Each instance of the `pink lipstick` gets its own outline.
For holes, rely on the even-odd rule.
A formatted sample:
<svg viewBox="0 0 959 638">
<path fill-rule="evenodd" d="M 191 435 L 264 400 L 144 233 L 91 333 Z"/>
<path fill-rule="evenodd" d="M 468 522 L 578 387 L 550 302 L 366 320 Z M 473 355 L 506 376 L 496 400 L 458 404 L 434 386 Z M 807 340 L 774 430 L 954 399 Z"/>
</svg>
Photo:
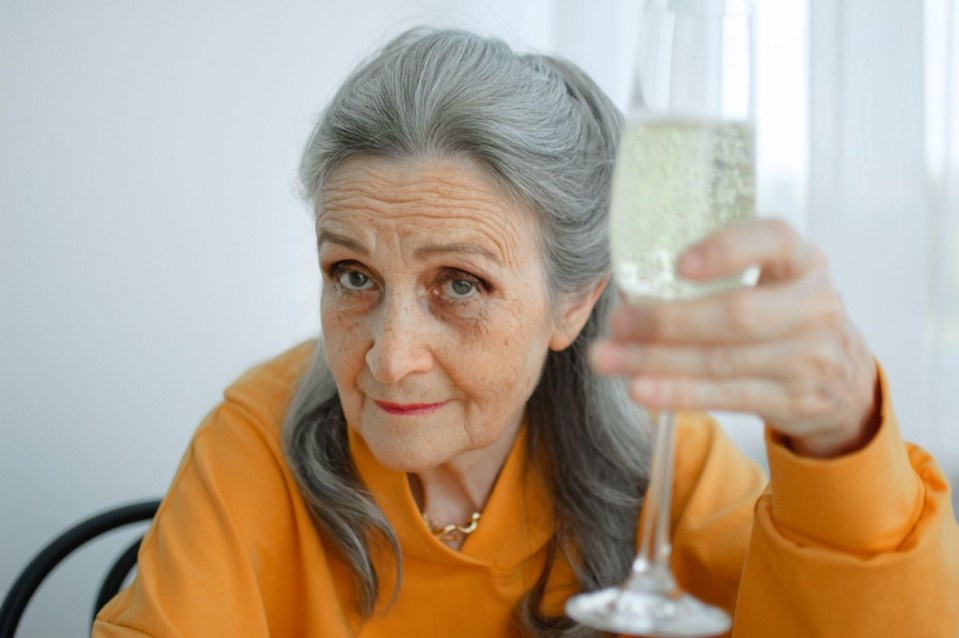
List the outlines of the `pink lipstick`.
<svg viewBox="0 0 959 638">
<path fill-rule="evenodd" d="M 399 404 L 382 401 L 374 401 L 378 407 L 390 414 L 404 416 L 415 416 L 431 414 L 439 409 L 447 403 L 447 401 L 436 403 Z"/>
</svg>

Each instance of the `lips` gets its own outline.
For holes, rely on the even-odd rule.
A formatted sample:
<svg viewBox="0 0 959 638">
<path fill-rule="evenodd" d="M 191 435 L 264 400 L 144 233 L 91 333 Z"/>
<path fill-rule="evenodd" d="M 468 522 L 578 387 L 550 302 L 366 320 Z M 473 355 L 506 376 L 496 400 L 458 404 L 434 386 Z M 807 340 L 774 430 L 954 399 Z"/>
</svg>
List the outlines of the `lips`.
<svg viewBox="0 0 959 638">
<path fill-rule="evenodd" d="M 382 410 L 390 414 L 404 416 L 417 416 L 430 414 L 437 411 L 447 403 L 447 401 L 436 403 L 428 403 L 400 404 L 375 400 L 374 403 Z"/>
</svg>

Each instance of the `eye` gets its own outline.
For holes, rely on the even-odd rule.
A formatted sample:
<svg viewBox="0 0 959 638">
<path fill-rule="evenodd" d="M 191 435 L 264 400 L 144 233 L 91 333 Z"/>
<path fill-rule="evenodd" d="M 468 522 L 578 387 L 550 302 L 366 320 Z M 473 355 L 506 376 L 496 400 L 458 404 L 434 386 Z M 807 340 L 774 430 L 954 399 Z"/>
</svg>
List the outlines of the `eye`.
<svg viewBox="0 0 959 638">
<path fill-rule="evenodd" d="M 442 279 L 439 294 L 448 299 L 454 301 L 463 301 L 473 298 L 485 289 L 483 282 L 473 276 L 461 271 L 451 271 Z"/>
<path fill-rule="evenodd" d="M 476 286 L 473 282 L 463 279 L 452 279 L 446 284 L 451 297 L 460 299 L 470 297 L 477 291 Z"/>
<path fill-rule="evenodd" d="M 372 285 L 372 280 L 365 274 L 360 271 L 339 267 L 334 277 L 338 284 L 351 291 L 359 291 L 369 289 Z"/>
</svg>

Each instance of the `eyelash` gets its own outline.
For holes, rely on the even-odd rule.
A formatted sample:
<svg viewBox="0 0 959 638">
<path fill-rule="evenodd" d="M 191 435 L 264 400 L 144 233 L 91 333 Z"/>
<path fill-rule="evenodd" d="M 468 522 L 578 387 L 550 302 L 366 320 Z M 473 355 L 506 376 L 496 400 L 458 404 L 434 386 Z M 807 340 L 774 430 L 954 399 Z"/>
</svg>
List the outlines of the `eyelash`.
<svg viewBox="0 0 959 638">
<path fill-rule="evenodd" d="M 482 280 L 461 270 L 453 269 L 444 271 L 439 280 L 444 286 L 456 281 L 464 281 L 472 285 L 475 293 L 465 297 L 449 297 L 453 303 L 465 303 L 471 301 L 479 294 L 487 291 L 489 289 Z"/>
<path fill-rule="evenodd" d="M 453 304 L 464 304 L 473 301 L 479 293 L 488 292 L 490 288 L 486 282 L 479 278 L 464 271 L 453 268 L 448 268 L 443 270 L 436 282 L 443 285 L 456 281 L 464 281 L 470 283 L 477 292 L 467 297 L 452 297 L 444 296 L 443 301 Z M 350 262 L 336 262 L 329 270 L 329 276 L 340 291 L 345 294 L 350 295 L 362 293 L 369 289 L 353 289 L 343 286 L 340 282 L 341 277 L 351 272 L 361 273 L 369 281 L 373 281 L 371 277 L 361 269 L 356 267 Z"/>
</svg>

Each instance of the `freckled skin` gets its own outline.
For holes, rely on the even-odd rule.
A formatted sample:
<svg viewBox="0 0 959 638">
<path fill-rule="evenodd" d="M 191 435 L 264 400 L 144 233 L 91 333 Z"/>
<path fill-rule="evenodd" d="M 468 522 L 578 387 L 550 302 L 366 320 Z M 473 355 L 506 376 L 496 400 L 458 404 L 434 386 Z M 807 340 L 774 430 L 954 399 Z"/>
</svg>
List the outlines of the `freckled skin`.
<svg viewBox="0 0 959 638">
<path fill-rule="evenodd" d="M 321 310 L 324 344 L 349 426 L 364 439 L 379 462 L 394 469 L 414 473 L 449 465 L 461 476 L 484 469 L 493 479 L 512 444 L 549 348 L 564 349 L 580 327 L 557 326 L 550 311 L 536 223 L 531 212 L 517 205 L 481 168 L 465 160 L 430 159 L 399 161 L 365 157 L 350 159 L 333 172 L 322 194 L 317 223 L 323 283 Z M 390 415 L 373 401 L 401 404 L 446 403 L 430 415 Z M 455 247 L 422 252 L 426 246 Z"/>
</svg>

